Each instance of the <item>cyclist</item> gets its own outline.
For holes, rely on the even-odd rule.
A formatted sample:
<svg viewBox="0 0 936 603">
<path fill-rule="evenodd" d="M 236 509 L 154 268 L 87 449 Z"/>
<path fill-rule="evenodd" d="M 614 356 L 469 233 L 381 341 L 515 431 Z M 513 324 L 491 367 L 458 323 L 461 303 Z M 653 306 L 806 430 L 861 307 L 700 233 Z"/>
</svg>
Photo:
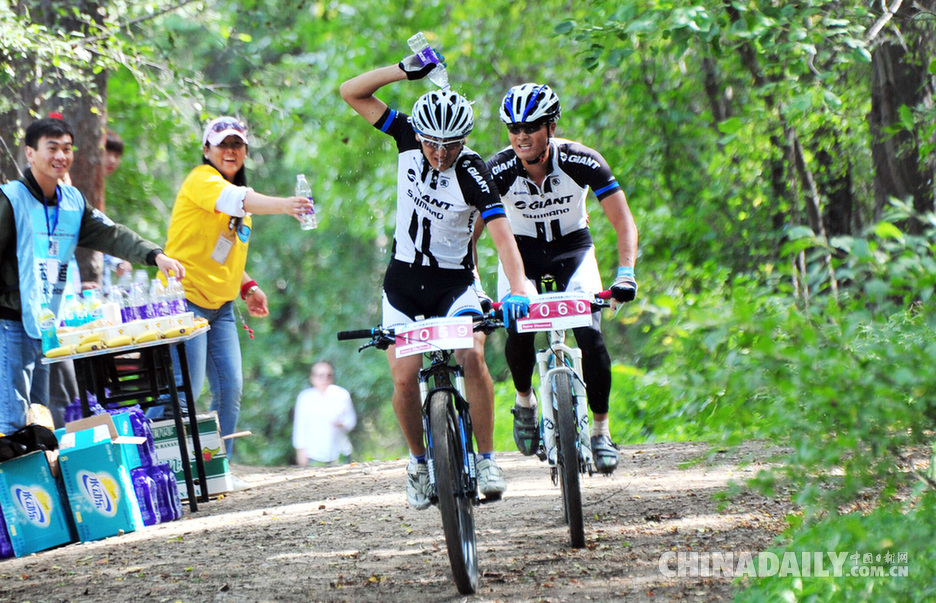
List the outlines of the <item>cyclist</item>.
<svg viewBox="0 0 936 603">
<path fill-rule="evenodd" d="M 363 73 L 341 84 L 341 97 L 369 123 L 395 139 L 398 153 L 396 220 L 392 257 L 383 281 L 382 322 L 385 327 L 409 323 L 419 319 L 482 313 L 474 283 L 472 233 L 479 216 L 488 225 L 513 291 L 519 293 L 524 283 L 522 262 L 501 203 L 483 159 L 464 144 L 473 127 L 473 112 L 469 101 L 448 89 L 429 92 L 420 97 L 413 106 L 412 117 L 390 108 L 373 94 L 385 85 L 406 79 L 422 79 L 433 66 L 424 67 L 414 54 L 399 63 Z M 420 355 L 396 359 L 393 345 L 386 352 L 394 384 L 393 407 L 410 450 L 406 491 L 409 504 L 418 510 L 428 508 L 430 492 L 417 376 L 423 362 Z M 477 464 L 479 488 L 483 495 L 497 498 L 507 487 L 493 452 L 493 383 L 484 359 L 484 334 L 475 334 L 474 349 L 456 351 L 456 359 L 465 369 L 466 389 L 479 454 Z M 507 313 L 514 318 L 527 314 L 530 300 L 517 294 L 508 298 Z"/>
<path fill-rule="evenodd" d="M 602 289 L 595 251 L 588 225 L 586 199 L 589 188 L 593 190 L 617 235 L 619 267 L 611 289 L 617 302 L 633 301 L 637 290 L 634 272 L 638 240 L 637 229 L 624 194 L 605 160 L 598 152 L 579 143 L 554 137 L 560 113 L 560 101 L 547 84 L 526 83 L 509 89 L 500 106 L 499 115 L 507 127 L 510 144 L 487 162 L 501 196 L 522 257 L 527 277 L 539 288 L 539 279 L 545 274 L 554 275 L 557 291 L 581 291 L 596 293 Z M 600 329 L 600 312 L 595 312 L 592 326 L 574 329 L 575 338 L 583 353 L 583 369 L 589 406 L 593 414 L 592 447 L 596 468 L 603 473 L 612 473 L 618 464 L 618 449 L 610 437 L 608 414 L 611 379 L 611 363 Z M 519 451 L 531 456 L 539 446 L 536 399 L 531 386 L 535 360 L 535 333 L 520 334 L 510 328 L 504 353 L 516 388 L 513 435 Z M 498 291 L 503 287 L 499 272 Z"/>
</svg>

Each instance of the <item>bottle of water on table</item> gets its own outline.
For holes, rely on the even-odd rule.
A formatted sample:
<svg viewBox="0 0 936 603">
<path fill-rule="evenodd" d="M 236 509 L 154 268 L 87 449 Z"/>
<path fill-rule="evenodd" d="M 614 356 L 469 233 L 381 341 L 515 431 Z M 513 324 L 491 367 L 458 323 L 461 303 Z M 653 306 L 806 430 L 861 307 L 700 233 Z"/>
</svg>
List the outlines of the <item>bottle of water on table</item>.
<svg viewBox="0 0 936 603">
<path fill-rule="evenodd" d="M 56 317 L 47 303 L 43 303 L 40 310 L 38 318 L 41 333 L 42 349 L 44 353 L 52 349 L 59 347 L 56 328 Z"/>
<path fill-rule="evenodd" d="M 176 276 L 170 276 L 167 281 L 166 292 L 169 306 L 169 310 L 171 315 L 181 314 L 187 312 L 187 302 L 184 287 Z"/>
</svg>

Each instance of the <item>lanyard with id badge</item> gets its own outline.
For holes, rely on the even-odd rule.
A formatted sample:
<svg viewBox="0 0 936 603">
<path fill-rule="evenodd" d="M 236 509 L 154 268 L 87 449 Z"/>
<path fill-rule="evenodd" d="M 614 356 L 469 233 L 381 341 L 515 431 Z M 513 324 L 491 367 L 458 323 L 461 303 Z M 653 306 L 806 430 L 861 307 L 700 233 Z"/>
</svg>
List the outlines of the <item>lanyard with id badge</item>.
<svg viewBox="0 0 936 603">
<path fill-rule="evenodd" d="M 237 239 L 246 244 L 249 239 L 251 229 L 250 226 L 246 225 L 242 217 L 230 217 L 227 229 L 221 231 L 213 251 L 211 255 L 211 259 L 222 265 L 225 263 Z"/>
<path fill-rule="evenodd" d="M 62 201 L 60 191 L 56 187 L 56 204 L 54 208 L 54 212 L 50 212 L 49 204 L 42 204 L 45 216 L 47 247 L 43 248 L 43 242 L 39 239 L 36 260 L 39 273 L 43 299 L 49 301 L 56 295 L 60 295 L 64 287 L 64 272 L 67 268 L 67 263 L 61 262 L 59 257 L 60 243 L 55 237 L 55 232 L 60 218 Z"/>
</svg>

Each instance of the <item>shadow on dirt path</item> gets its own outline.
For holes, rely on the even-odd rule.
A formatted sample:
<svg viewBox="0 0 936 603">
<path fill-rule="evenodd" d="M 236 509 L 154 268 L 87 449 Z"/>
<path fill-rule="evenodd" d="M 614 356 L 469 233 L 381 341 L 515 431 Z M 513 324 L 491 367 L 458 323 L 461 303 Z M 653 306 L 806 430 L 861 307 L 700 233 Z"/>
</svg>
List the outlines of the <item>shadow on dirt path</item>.
<svg viewBox="0 0 936 603">
<path fill-rule="evenodd" d="M 179 601 L 188 602 L 399 601 L 462 601 L 451 579 L 438 510 L 415 511 L 406 505 L 404 491 L 404 460 L 321 468 L 235 466 L 233 471 L 253 487 L 211 501 L 180 520 L 97 542 L 74 544 L 23 558 L 0 561 L 0 601 L 23 602 Z M 621 447 L 621 466 L 611 478 L 597 475 L 582 478 L 587 547 L 572 550 L 562 516 L 559 487 L 552 485 L 546 464 L 515 453 L 498 453 L 509 484 L 504 500 L 476 510 L 481 577 L 475 601 L 607 601 L 730 600 L 735 588 L 726 577 L 665 577 L 660 556 L 669 551 L 758 552 L 768 548 L 781 528 L 790 503 L 746 493 L 720 503 L 711 498 L 730 482 L 748 479 L 770 458 L 767 447 L 752 442 L 730 452 L 707 454 L 708 446 L 695 442 Z"/>
</svg>

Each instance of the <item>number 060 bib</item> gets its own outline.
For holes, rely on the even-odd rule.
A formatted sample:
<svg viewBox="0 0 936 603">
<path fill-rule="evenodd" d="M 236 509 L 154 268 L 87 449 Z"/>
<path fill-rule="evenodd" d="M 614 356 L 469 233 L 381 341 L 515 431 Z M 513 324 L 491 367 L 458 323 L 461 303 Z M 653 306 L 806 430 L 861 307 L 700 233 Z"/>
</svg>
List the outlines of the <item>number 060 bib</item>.
<svg viewBox="0 0 936 603">
<path fill-rule="evenodd" d="M 530 309 L 528 317 L 517 320 L 517 331 L 521 333 L 528 332 L 563 330 L 588 326 L 592 323 L 591 301 L 585 292 L 561 292 L 543 294 L 531 300 Z"/>
</svg>

